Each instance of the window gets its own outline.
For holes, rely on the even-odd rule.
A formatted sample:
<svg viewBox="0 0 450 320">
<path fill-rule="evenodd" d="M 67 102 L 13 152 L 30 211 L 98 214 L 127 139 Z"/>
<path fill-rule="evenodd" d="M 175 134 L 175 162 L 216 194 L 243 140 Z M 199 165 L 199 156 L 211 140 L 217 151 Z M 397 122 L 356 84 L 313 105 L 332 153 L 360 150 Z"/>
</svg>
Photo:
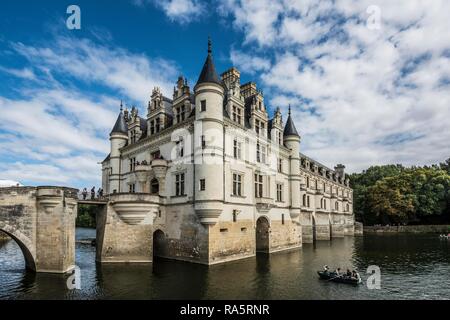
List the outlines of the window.
<svg viewBox="0 0 450 320">
<path fill-rule="evenodd" d="M 135 184 L 130 184 L 129 187 L 129 192 L 131 193 L 135 193 Z"/>
<path fill-rule="evenodd" d="M 266 147 L 262 146 L 261 147 L 261 161 L 262 163 L 266 163 Z"/>
<path fill-rule="evenodd" d="M 258 136 L 260 132 L 260 122 L 259 120 L 255 120 L 255 130 L 257 134 Z"/>
<path fill-rule="evenodd" d="M 232 111 L 232 115 L 233 121 L 238 123 L 241 124 L 241 109 L 239 107 L 235 106 L 233 106 Z"/>
<path fill-rule="evenodd" d="M 240 159 L 241 157 L 241 142 L 239 142 L 236 138 L 233 142 L 233 154 L 235 159 Z"/>
<path fill-rule="evenodd" d="M 131 143 L 135 143 L 136 141 L 136 132 L 135 130 L 131 130 L 130 135 L 132 136 L 130 137 Z"/>
<path fill-rule="evenodd" d="M 206 100 L 202 100 L 201 103 L 201 112 L 207 111 L 206 110 Z"/>
<path fill-rule="evenodd" d="M 182 136 L 181 138 L 180 136 L 179 141 L 176 142 L 177 152 L 177 156 L 179 157 L 183 157 L 184 155 L 184 144 Z"/>
<path fill-rule="evenodd" d="M 152 153 L 151 152 L 151 157 L 152 161 L 154 159 L 160 159 L 161 157 L 159 149 L 158 151 L 156 151 Z"/>
<path fill-rule="evenodd" d="M 277 137 L 278 143 L 278 144 L 282 144 L 281 133 L 279 130 L 277 133 L 278 139 Z"/>
<path fill-rule="evenodd" d="M 283 200 L 283 185 L 281 184 L 277 184 L 277 200 L 278 202 L 282 202 Z"/>
<path fill-rule="evenodd" d="M 263 196 L 263 176 L 259 174 L 255 174 L 255 197 L 258 198 L 262 198 Z"/>
<path fill-rule="evenodd" d="M 260 145 L 258 141 L 257 146 L 257 152 L 256 154 L 257 162 L 261 162 L 260 151 Z"/>
<path fill-rule="evenodd" d="M 310 207 L 310 196 L 307 196 L 307 207 Z"/>
<path fill-rule="evenodd" d="M 156 132 L 158 132 L 160 131 L 160 119 L 158 118 L 157 117 L 155 121 L 156 123 L 156 130 L 155 128 Z"/>
<path fill-rule="evenodd" d="M 200 179 L 200 186 L 199 184 L 200 191 L 205 191 L 206 189 L 206 183 L 205 179 Z"/>
<path fill-rule="evenodd" d="M 176 196 L 180 196 L 184 195 L 184 186 L 185 174 L 183 173 L 176 175 L 175 184 L 175 194 Z"/>
<path fill-rule="evenodd" d="M 154 194 L 158 194 L 159 192 L 159 183 L 157 179 L 155 178 L 156 179 L 152 179 L 151 184 L 151 193 Z"/>
<path fill-rule="evenodd" d="M 237 196 L 242 196 L 242 175 L 234 173 L 233 174 L 233 188 L 232 195 Z"/>
<path fill-rule="evenodd" d="M 204 149 L 206 148 L 206 140 L 204 135 L 202 135 L 201 138 L 201 148 Z"/>
<path fill-rule="evenodd" d="M 283 213 L 281 217 L 282 219 L 282 223 L 284 226 L 285 222 L 285 216 Z"/>
<path fill-rule="evenodd" d="M 347 212 L 351 211 L 349 209 L 349 204 L 347 204 L 346 207 L 346 212 Z"/>
<path fill-rule="evenodd" d="M 281 173 L 282 173 L 283 166 L 283 162 L 281 158 L 279 158 L 278 161 L 278 172 Z"/>
<path fill-rule="evenodd" d="M 335 210 L 338 211 L 339 209 L 339 204 L 337 201 L 335 204 Z"/>
<path fill-rule="evenodd" d="M 136 162 L 136 158 L 130 158 L 129 161 L 130 167 L 130 171 L 134 171 L 135 170 Z"/>
<path fill-rule="evenodd" d="M 237 211 L 235 210 L 234 209 L 232 214 L 233 216 L 233 222 L 236 222 L 237 220 Z"/>
<path fill-rule="evenodd" d="M 155 133 L 155 123 L 153 119 L 150 123 L 150 133 L 153 134 Z"/>
<path fill-rule="evenodd" d="M 304 194 L 302 200 L 303 205 L 305 208 L 307 204 L 306 199 L 307 198 L 306 194 Z"/>
<path fill-rule="evenodd" d="M 308 176 L 306 179 L 307 188 L 311 187 L 310 186 L 310 180 Z"/>
<path fill-rule="evenodd" d="M 185 107 L 184 105 L 176 108 L 177 116 L 176 114 L 177 122 L 178 123 L 179 123 L 185 120 Z"/>
</svg>

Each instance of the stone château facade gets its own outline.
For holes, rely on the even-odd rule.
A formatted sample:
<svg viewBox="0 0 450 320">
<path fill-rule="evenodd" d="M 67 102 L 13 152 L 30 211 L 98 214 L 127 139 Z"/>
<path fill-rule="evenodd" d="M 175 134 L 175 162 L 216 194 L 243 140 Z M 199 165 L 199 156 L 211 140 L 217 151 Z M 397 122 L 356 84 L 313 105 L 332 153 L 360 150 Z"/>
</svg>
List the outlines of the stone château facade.
<svg viewBox="0 0 450 320">
<path fill-rule="evenodd" d="M 121 110 L 110 136 L 111 152 L 102 163 L 102 186 L 109 199 L 105 212 L 99 219 L 99 247 L 97 259 L 103 262 L 151 262 L 153 255 L 206 264 L 213 264 L 253 256 L 259 251 L 270 252 L 299 248 L 306 243 L 354 234 L 354 218 L 352 204 L 352 191 L 342 165 L 337 165 L 333 170 L 300 153 L 300 137 L 292 120 L 290 108 L 288 117 L 284 125 L 280 109 L 276 109 L 272 118 L 269 117 L 263 95 L 252 82 L 240 85 L 240 72 L 234 67 L 217 76 L 209 43 L 207 57 L 197 82 L 192 91 L 184 77 L 178 77 L 172 98 L 165 97 L 158 87 L 153 89 L 145 118 L 140 116 L 136 108 Z"/>
</svg>

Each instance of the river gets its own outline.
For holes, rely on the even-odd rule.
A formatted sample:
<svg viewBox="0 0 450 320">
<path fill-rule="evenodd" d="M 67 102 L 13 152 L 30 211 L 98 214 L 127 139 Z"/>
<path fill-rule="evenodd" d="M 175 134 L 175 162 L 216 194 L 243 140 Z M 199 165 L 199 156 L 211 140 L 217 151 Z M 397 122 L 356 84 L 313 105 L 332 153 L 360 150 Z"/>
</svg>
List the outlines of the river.
<svg viewBox="0 0 450 320">
<path fill-rule="evenodd" d="M 96 265 L 95 260 L 95 248 L 88 244 L 76 243 L 76 262 L 81 271 L 81 290 L 68 290 L 66 285 L 67 275 L 35 274 L 26 271 L 23 256 L 17 244 L 12 240 L 0 242 L 0 299 L 450 299 L 450 240 L 443 240 L 433 233 L 420 235 L 365 235 L 361 237 L 347 237 L 329 242 L 319 242 L 315 244 L 304 244 L 302 249 L 294 251 L 277 253 L 208 267 L 206 266 L 167 260 L 156 260 L 153 264 L 133 265 Z M 355 286 L 319 280 L 316 271 L 326 264 L 346 268 L 357 268 L 363 279 L 363 284 Z M 366 284 L 367 277 L 366 270 L 369 265 L 378 265 L 381 271 L 381 289 L 369 289 Z M 77 233 L 77 240 L 95 237 L 95 230 L 78 228 Z"/>
</svg>

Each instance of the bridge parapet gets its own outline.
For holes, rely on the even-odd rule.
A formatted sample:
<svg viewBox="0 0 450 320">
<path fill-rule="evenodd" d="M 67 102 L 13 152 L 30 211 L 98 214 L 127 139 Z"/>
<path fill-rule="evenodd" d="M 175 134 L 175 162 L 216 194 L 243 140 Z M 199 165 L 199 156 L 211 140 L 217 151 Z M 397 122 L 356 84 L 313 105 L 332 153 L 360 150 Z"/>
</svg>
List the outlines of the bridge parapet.
<svg viewBox="0 0 450 320">
<path fill-rule="evenodd" d="M 37 272 L 63 273 L 69 271 L 74 267 L 75 259 L 75 224 L 77 200 L 77 190 L 70 188 L 46 186 L 44 187 L 22 187 L 0 188 L 0 229 L 6 233 L 17 242 L 24 255 L 27 268 Z"/>
</svg>

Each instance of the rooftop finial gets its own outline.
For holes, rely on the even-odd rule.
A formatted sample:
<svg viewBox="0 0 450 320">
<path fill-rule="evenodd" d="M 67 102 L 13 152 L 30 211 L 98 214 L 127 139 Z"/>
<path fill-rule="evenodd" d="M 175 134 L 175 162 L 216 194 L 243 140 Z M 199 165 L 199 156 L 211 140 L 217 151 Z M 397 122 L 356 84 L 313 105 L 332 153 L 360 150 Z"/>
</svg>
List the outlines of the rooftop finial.
<svg viewBox="0 0 450 320">
<path fill-rule="evenodd" d="M 212 52 L 212 42 L 210 36 L 208 36 L 208 54 L 211 54 Z"/>
<path fill-rule="evenodd" d="M 120 106 L 120 112 L 124 111 L 123 110 L 123 102 L 121 99 Z"/>
<path fill-rule="evenodd" d="M 291 106 L 289 103 L 289 110 L 288 113 L 290 117 L 291 115 Z"/>
</svg>

